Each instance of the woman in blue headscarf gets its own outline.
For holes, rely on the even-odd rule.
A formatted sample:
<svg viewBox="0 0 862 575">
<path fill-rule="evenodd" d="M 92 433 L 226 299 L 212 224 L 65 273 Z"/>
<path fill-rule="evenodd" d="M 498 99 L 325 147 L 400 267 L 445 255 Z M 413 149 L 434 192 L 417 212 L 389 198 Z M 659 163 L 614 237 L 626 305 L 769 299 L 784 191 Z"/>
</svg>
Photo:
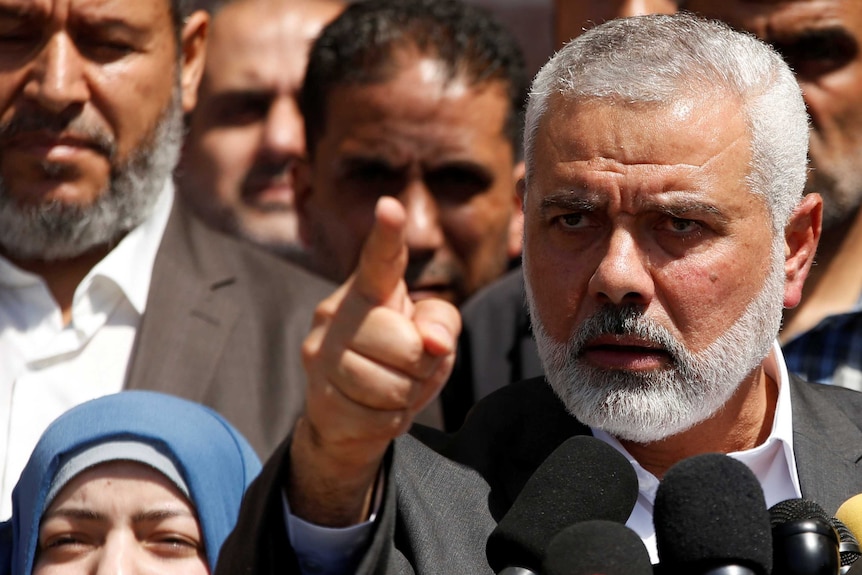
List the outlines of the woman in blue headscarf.
<svg viewBox="0 0 862 575">
<path fill-rule="evenodd" d="M 44 432 L 13 492 L 13 515 L 0 532 L 0 573 L 51 575 L 96 572 L 95 566 L 134 564 L 136 572 L 190 575 L 214 571 L 219 549 L 235 523 L 243 492 L 260 470 L 260 462 L 247 441 L 218 414 L 201 405 L 167 395 L 143 391 L 128 391 L 87 402 L 62 415 Z"/>
</svg>

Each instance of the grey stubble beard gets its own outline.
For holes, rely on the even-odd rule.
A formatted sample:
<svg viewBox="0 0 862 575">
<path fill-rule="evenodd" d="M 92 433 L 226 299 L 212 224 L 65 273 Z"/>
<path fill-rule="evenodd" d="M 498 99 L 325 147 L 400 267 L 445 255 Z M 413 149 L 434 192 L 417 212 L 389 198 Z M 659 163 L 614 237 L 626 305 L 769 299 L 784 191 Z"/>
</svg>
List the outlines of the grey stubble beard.
<svg viewBox="0 0 862 575">
<path fill-rule="evenodd" d="M 183 135 L 183 113 L 180 88 L 175 86 L 169 104 L 160 116 L 150 136 L 123 165 L 116 166 L 113 162 L 114 137 L 103 132 L 97 135 L 100 145 L 112 163 L 110 179 L 106 189 L 92 202 L 86 205 L 70 205 L 57 201 L 40 205 L 22 206 L 6 192 L 4 182 L 0 176 L 0 245 L 5 253 L 19 260 L 55 261 L 72 259 L 100 246 L 112 246 L 129 231 L 141 224 L 152 212 L 166 181 L 171 176 L 179 157 Z M 48 173 L 60 174 L 65 167 L 46 163 L 42 168 Z"/>
</svg>

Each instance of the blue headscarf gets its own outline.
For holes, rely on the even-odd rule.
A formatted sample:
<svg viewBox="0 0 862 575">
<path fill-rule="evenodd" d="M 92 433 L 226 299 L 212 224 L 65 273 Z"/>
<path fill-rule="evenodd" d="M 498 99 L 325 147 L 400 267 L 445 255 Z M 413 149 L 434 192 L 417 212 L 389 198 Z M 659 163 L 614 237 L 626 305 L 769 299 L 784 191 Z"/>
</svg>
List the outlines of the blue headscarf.
<svg viewBox="0 0 862 575">
<path fill-rule="evenodd" d="M 40 520 L 45 510 L 47 494 L 60 465 L 71 455 L 85 448 L 111 441 L 135 441 L 152 446 L 171 459 L 186 484 L 199 521 L 210 571 L 214 570 L 221 545 L 235 524 L 244 491 L 260 470 L 260 461 L 244 437 L 217 413 L 201 405 L 161 393 L 145 391 L 126 391 L 87 402 L 68 411 L 50 425 L 37 444 L 12 494 L 13 514 L 0 533 L 0 574 L 11 573 L 29 575 L 32 571 L 37 550 Z"/>
</svg>

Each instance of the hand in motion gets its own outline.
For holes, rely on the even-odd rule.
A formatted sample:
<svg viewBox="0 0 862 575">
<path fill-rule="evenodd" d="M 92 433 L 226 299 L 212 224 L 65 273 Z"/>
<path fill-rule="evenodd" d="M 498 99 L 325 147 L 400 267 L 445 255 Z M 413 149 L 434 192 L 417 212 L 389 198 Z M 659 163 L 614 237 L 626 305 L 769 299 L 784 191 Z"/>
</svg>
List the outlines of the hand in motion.
<svg viewBox="0 0 862 575">
<path fill-rule="evenodd" d="M 461 319 L 456 308 L 447 302 L 433 299 L 412 303 L 403 278 L 408 259 L 404 237 L 405 215 L 403 207 L 393 198 L 382 197 L 375 208 L 375 224 L 363 248 L 356 271 L 332 296 L 319 305 L 311 332 L 304 343 L 303 354 L 308 380 L 306 412 L 297 424 L 291 449 L 291 470 L 288 492 L 292 513 L 319 525 L 344 526 L 363 521 L 367 515 L 373 484 L 390 441 L 407 430 L 418 412 L 440 391 L 452 368 Z"/>
</svg>

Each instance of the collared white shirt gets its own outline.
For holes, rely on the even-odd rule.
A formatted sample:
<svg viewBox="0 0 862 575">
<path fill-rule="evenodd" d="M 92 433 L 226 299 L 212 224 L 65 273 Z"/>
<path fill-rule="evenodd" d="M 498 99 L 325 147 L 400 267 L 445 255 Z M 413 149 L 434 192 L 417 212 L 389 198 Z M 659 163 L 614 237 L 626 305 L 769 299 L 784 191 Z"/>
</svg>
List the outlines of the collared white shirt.
<svg viewBox="0 0 862 575">
<path fill-rule="evenodd" d="M 123 238 L 114 249 L 89 272 L 75 290 L 69 325 L 64 326 L 61 310 L 41 277 L 22 270 L 0 256 L 0 409 L 0 519 L 11 516 L 11 492 L 41 434 L 53 420 L 68 409 L 91 399 L 120 391 L 124 383 L 136 332 L 146 305 L 153 265 L 170 214 L 174 193 L 170 179 L 161 192 L 152 215 Z"/>
<path fill-rule="evenodd" d="M 764 443 L 752 449 L 728 454 L 747 465 L 757 478 L 763 489 L 767 508 L 783 500 L 802 497 L 793 448 L 793 437 L 792 414 L 789 386 L 789 377 L 780 348 L 776 341 L 770 354 L 764 362 L 764 373 L 778 383 L 779 392 L 771 433 Z M 594 436 L 612 446 L 624 455 L 635 469 L 639 484 L 639 495 L 633 511 L 626 525 L 637 533 L 645 543 L 653 563 L 658 563 L 655 532 L 653 524 L 653 510 L 656 492 L 659 485 L 659 479 L 640 465 L 615 438 L 601 430 L 591 429 Z"/>
</svg>

